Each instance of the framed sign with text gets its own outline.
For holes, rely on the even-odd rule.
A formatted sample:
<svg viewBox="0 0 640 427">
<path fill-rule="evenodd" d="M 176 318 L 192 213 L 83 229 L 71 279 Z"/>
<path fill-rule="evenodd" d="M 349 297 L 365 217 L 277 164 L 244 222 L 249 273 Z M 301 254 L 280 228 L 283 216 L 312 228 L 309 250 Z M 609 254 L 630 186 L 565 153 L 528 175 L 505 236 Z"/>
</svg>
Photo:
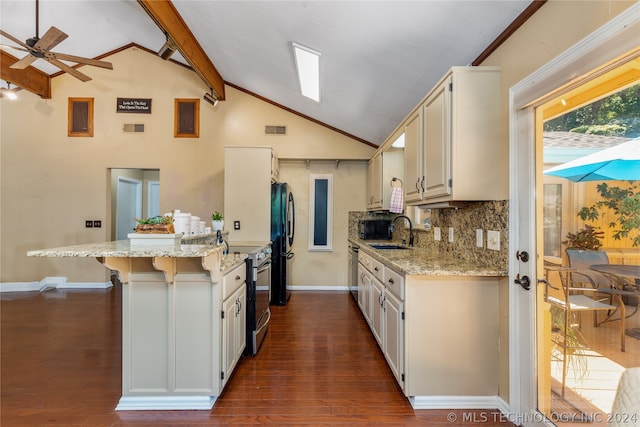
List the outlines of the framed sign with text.
<svg viewBox="0 0 640 427">
<path fill-rule="evenodd" d="M 151 114 L 152 99 L 138 98 L 117 98 L 117 104 L 116 113 L 130 113 L 147 114 Z"/>
</svg>

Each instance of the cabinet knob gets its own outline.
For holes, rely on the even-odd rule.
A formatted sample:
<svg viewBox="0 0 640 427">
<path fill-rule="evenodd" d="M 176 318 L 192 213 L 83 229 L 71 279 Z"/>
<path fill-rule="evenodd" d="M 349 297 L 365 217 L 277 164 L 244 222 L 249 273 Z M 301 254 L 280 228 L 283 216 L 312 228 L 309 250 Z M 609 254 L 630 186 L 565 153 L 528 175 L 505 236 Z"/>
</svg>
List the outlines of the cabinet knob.
<svg viewBox="0 0 640 427">
<path fill-rule="evenodd" d="M 238 274 L 235 278 L 236 281 L 240 280 L 241 278 Z"/>
<path fill-rule="evenodd" d="M 391 284 L 394 284 L 394 282 L 393 278 L 391 278 L 387 281 Z"/>
</svg>

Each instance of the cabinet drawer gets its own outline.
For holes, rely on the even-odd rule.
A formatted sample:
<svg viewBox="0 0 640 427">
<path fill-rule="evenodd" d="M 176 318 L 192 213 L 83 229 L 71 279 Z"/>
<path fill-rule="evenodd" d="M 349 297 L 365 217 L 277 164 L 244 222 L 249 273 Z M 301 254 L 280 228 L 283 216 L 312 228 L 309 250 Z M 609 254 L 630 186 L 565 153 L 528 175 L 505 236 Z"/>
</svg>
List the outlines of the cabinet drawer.
<svg viewBox="0 0 640 427">
<path fill-rule="evenodd" d="M 383 272 L 385 268 L 384 267 L 382 263 L 375 259 L 371 258 L 371 269 L 370 269 L 374 276 L 381 282 L 383 282 L 384 278 Z"/>
<path fill-rule="evenodd" d="M 383 282 L 387 288 L 389 290 L 395 294 L 400 300 L 404 300 L 404 277 L 389 268 L 384 268 L 384 278 Z"/>
<path fill-rule="evenodd" d="M 370 271 L 371 269 L 371 264 L 372 258 L 367 254 L 361 251 L 358 254 L 358 262 L 362 264 L 366 269 Z"/>
<path fill-rule="evenodd" d="M 246 265 L 247 264 L 243 263 L 238 266 L 224 275 L 222 279 L 222 295 L 223 302 L 229 296 L 235 292 L 240 286 L 244 285 L 246 278 Z"/>
</svg>

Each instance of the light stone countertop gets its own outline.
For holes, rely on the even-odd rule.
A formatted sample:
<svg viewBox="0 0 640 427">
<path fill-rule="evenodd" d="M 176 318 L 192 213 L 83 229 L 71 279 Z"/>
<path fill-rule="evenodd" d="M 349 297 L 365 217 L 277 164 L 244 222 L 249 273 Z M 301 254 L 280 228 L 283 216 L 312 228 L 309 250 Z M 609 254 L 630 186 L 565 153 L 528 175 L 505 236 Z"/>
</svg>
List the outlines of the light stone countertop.
<svg viewBox="0 0 640 427">
<path fill-rule="evenodd" d="M 508 275 L 508 271 L 488 268 L 481 262 L 475 262 L 463 259 L 448 259 L 438 256 L 423 248 L 415 247 L 399 250 L 375 249 L 368 245 L 371 243 L 389 245 L 398 243 L 391 241 L 380 241 L 362 240 L 358 238 L 348 238 L 350 242 L 358 245 L 361 250 L 386 265 L 400 274 L 413 275 L 467 276 L 499 277 Z"/>
<path fill-rule="evenodd" d="M 118 241 L 103 242 L 38 250 L 32 250 L 27 252 L 27 256 L 34 257 L 176 257 L 180 258 L 185 257 L 201 257 L 210 255 L 216 252 L 222 251 L 222 246 L 202 245 L 191 245 L 183 244 L 178 248 L 174 249 L 163 247 L 154 248 L 154 247 L 132 249 L 129 240 L 120 240 Z"/>
<path fill-rule="evenodd" d="M 95 258 L 110 257 L 116 258 L 125 257 L 141 258 L 150 257 L 174 257 L 179 258 L 204 257 L 223 250 L 223 246 L 213 245 L 200 245 L 182 244 L 179 248 L 173 249 L 148 247 L 131 249 L 129 240 L 104 242 L 37 250 L 32 250 L 27 252 L 27 256 L 34 257 L 91 257 Z M 220 270 L 223 272 L 231 269 L 246 261 L 247 255 L 243 254 L 235 255 L 227 255 L 222 258 Z"/>
</svg>

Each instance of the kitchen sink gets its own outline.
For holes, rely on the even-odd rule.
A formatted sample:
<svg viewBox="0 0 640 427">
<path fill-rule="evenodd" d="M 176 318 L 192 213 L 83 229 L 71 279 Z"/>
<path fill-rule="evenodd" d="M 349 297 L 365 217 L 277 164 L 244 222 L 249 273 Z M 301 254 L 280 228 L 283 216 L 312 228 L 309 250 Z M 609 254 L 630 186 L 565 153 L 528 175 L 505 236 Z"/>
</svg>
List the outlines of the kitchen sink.
<svg viewBox="0 0 640 427">
<path fill-rule="evenodd" d="M 375 249 L 382 250 L 400 250 L 409 249 L 409 247 L 397 245 L 389 244 L 376 244 L 370 243 L 369 246 Z"/>
</svg>

